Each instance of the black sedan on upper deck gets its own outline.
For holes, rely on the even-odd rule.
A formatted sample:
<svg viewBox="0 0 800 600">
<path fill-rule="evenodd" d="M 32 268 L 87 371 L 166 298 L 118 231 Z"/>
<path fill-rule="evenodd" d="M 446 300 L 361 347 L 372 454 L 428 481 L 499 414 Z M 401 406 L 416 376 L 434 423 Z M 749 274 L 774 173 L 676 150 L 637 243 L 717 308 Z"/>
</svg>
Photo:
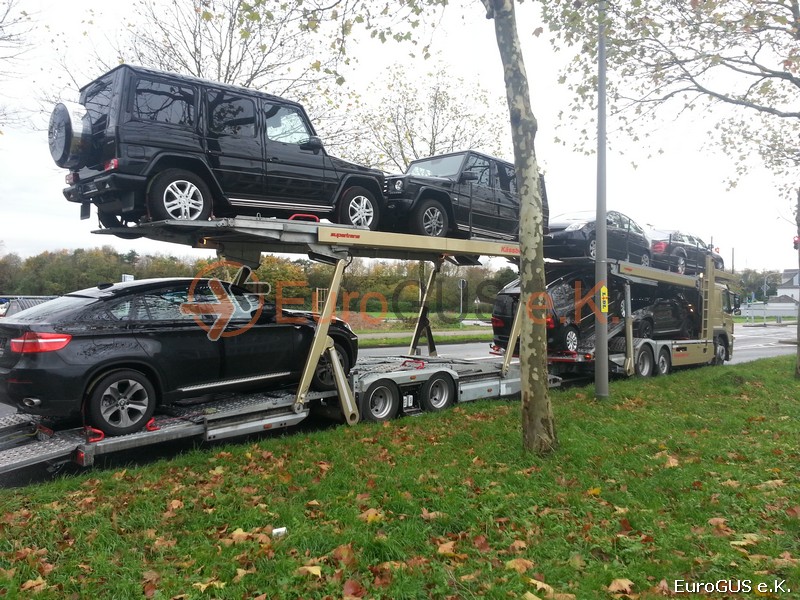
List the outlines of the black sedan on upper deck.
<svg viewBox="0 0 800 600">
<path fill-rule="evenodd" d="M 223 392 L 237 391 L 299 380 L 316 326 L 312 313 L 276 310 L 275 305 L 264 301 L 262 297 L 225 282 L 219 286 L 206 279 L 173 278 L 100 285 L 54 299 L 0 321 L 0 403 L 12 405 L 21 412 L 52 417 L 81 417 L 105 433 L 115 435 L 134 432 L 144 427 L 158 406 Z M 346 323 L 334 319 L 329 330 L 346 373 L 357 359 L 357 338 Z M 318 390 L 335 389 L 332 370 L 324 357 L 314 375 L 312 387 Z"/>
<path fill-rule="evenodd" d="M 549 232 L 544 237 L 544 254 L 546 258 L 590 257 L 596 259 L 596 213 L 592 211 L 582 211 L 558 215 L 549 221 Z M 651 260 L 650 241 L 642 228 L 634 221 L 618 211 L 607 211 L 607 257 L 611 258 L 632 261 L 649 267 Z"/>
</svg>

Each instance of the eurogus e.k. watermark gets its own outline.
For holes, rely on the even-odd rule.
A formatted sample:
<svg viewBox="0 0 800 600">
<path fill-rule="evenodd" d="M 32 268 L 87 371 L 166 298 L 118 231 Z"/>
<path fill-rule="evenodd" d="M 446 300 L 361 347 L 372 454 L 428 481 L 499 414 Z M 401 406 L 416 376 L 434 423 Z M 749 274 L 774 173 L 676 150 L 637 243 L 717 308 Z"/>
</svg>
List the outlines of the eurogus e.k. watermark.
<svg viewBox="0 0 800 600">
<path fill-rule="evenodd" d="M 187 301 L 180 306 L 180 312 L 193 316 L 196 323 L 207 332 L 208 339 L 214 341 L 243 334 L 254 326 L 260 319 L 265 303 L 263 294 L 249 293 L 244 296 L 231 293 L 230 284 L 210 275 L 218 270 L 240 270 L 246 267 L 237 262 L 222 260 L 207 265 L 196 274 L 189 287 Z M 342 319 L 347 320 L 357 313 L 366 326 L 379 326 L 391 314 L 400 320 L 415 316 L 416 312 L 407 315 L 401 309 L 401 297 L 408 289 L 420 287 L 417 280 L 408 279 L 395 284 L 390 298 L 378 291 L 342 291 Z M 275 281 L 275 321 L 280 324 L 307 323 L 305 318 L 293 316 L 290 310 L 304 308 L 306 298 L 290 290 L 308 289 L 308 282 L 300 280 L 284 281 Z M 602 323 L 606 322 L 608 310 L 607 293 L 604 281 L 592 287 L 584 294 L 580 280 L 574 282 L 574 320 L 579 323 L 587 309 Z M 525 317 L 533 324 L 546 324 L 554 306 L 553 300 L 547 290 L 530 295 L 526 303 Z M 434 299 L 439 309 L 434 313 L 443 323 L 454 324 L 464 321 L 465 313 L 454 315 L 443 310 L 443 287 L 441 281 L 436 284 Z M 497 294 L 497 281 L 485 280 L 477 285 L 476 297 L 490 303 Z M 229 327 L 236 315 L 251 314 L 249 321 L 234 328 Z M 247 285 L 260 283 L 258 277 L 248 269 Z M 598 292 L 603 292 L 600 308 L 594 300 Z M 475 317 L 479 319 L 489 317 L 476 310 Z M 567 314 L 558 316 L 562 323 L 567 322 Z M 368 307 L 378 304 L 379 310 L 368 311 Z M 620 317 L 612 316 L 611 321 L 616 323 Z M 313 305 L 316 296 L 315 292 L 311 295 Z M 335 310 L 330 319 L 336 317 Z"/>
<path fill-rule="evenodd" d="M 242 264 L 229 261 L 217 261 L 206 266 L 195 275 L 188 289 L 187 302 L 180 305 L 180 312 L 187 315 L 192 315 L 196 323 L 207 332 L 208 340 L 215 341 L 225 337 L 232 337 L 243 334 L 259 321 L 264 305 L 263 295 L 253 294 L 241 299 L 251 305 L 245 307 L 240 305 L 223 282 L 217 278 L 205 278 L 217 269 L 235 268 L 238 270 L 244 268 Z M 237 312 L 237 306 L 240 310 L 249 312 L 251 316 L 250 320 L 243 326 L 232 329 L 227 329 Z M 198 294 L 198 285 L 202 285 L 207 282 L 210 293 L 203 294 L 201 299 Z M 251 271 L 247 276 L 254 282 L 259 282 L 257 277 Z M 251 303 L 251 297 L 258 298 L 254 307 Z M 204 318 L 213 317 L 213 321 Z"/>
</svg>

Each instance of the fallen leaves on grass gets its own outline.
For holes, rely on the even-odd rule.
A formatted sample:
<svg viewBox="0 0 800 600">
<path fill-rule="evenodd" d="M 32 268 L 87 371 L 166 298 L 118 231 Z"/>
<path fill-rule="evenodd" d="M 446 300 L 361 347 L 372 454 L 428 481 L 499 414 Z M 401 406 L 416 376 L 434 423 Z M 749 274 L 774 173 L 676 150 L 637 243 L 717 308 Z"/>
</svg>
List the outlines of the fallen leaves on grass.
<svg viewBox="0 0 800 600">
<path fill-rule="evenodd" d="M 635 583 L 628 579 L 622 578 L 617 578 L 619 579 L 614 579 L 608 587 L 608 591 L 613 594 L 631 594 Z"/>
<path fill-rule="evenodd" d="M 506 569 L 517 571 L 519 574 L 523 574 L 534 566 L 534 564 L 532 561 L 522 558 L 518 558 L 507 561 L 505 564 Z"/>
<path fill-rule="evenodd" d="M 383 512 L 374 508 L 370 508 L 363 512 L 358 516 L 359 519 L 369 524 L 379 522 L 383 520 L 385 516 Z"/>
</svg>

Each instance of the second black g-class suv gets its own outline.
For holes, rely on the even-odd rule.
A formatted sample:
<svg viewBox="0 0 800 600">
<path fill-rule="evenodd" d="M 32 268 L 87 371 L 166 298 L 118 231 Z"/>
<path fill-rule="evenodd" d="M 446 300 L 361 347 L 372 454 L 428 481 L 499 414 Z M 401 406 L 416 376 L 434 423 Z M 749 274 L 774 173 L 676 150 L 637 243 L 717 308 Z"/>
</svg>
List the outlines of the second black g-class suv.
<svg viewBox="0 0 800 600">
<path fill-rule="evenodd" d="M 279 217 L 303 213 L 337 222 L 377 229 L 383 207 L 383 172 L 328 156 L 302 105 L 279 97 L 238 87 L 122 64 L 81 89 L 79 104 L 58 103 L 51 116 L 48 134 L 51 154 L 57 165 L 70 170 L 64 196 L 82 206 L 81 217 L 88 219 L 91 203 L 97 206 L 100 223 L 106 227 L 120 227 L 146 220 L 206 220 L 212 216 L 258 215 Z"/>
<path fill-rule="evenodd" d="M 424 158 L 411 162 L 405 174 L 388 176 L 384 185 L 388 212 L 395 225 L 414 234 L 438 237 L 485 237 L 509 240 L 518 240 L 520 217 L 520 203 L 514 166 L 506 161 L 470 150 Z M 547 232 L 548 208 L 544 178 L 540 176 L 545 234 Z"/>
</svg>

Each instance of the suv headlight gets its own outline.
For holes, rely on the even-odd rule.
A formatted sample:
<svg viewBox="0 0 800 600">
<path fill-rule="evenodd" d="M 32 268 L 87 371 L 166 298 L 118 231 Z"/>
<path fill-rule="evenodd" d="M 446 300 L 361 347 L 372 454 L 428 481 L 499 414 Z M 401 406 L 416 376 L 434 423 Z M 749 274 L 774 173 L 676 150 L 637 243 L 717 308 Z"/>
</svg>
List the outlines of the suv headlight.
<svg viewBox="0 0 800 600">
<path fill-rule="evenodd" d="M 396 192 L 402 192 L 402 191 L 404 187 L 404 183 L 402 179 L 398 179 L 390 183 L 390 190 Z"/>
</svg>

